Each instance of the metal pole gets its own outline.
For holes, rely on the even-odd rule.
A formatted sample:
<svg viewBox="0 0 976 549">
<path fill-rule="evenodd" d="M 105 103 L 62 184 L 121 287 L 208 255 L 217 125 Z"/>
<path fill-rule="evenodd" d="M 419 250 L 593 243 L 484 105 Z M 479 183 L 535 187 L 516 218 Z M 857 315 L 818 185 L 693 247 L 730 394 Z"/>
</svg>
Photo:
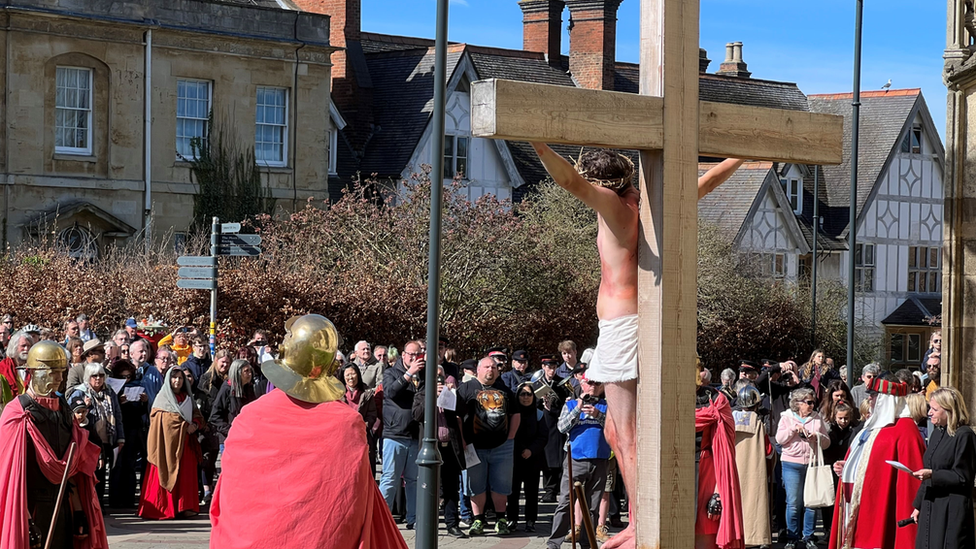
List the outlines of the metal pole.
<svg viewBox="0 0 976 549">
<path fill-rule="evenodd" d="M 218 217 L 213 217 L 212 222 L 211 249 L 211 257 L 214 258 L 214 285 L 211 291 L 210 316 L 209 345 L 212 358 L 215 354 L 215 324 L 217 316 L 217 265 L 218 247 L 221 230 L 220 221 Z"/>
<path fill-rule="evenodd" d="M 817 324 L 817 291 L 818 257 L 819 215 L 819 166 L 814 165 L 814 193 L 813 216 L 813 237 L 811 269 L 812 309 L 811 348 L 817 348 L 816 334 Z"/>
<path fill-rule="evenodd" d="M 851 169 L 851 178 L 849 216 L 849 268 L 847 346 L 847 364 L 848 380 L 852 382 L 854 378 L 854 346 L 855 314 L 855 278 L 856 274 L 855 261 L 857 210 L 857 178 L 858 154 L 861 62 L 861 41 L 863 0 L 856 0 L 856 16 L 852 113 L 852 136 L 850 165 Z"/>
<path fill-rule="evenodd" d="M 437 368 L 439 360 L 437 349 L 439 337 L 441 213 L 443 188 L 446 91 L 446 69 L 448 14 L 449 0 L 437 0 L 434 84 L 434 99 L 432 127 L 430 190 L 430 215 L 427 315 L 427 348 L 428 366 L 425 370 L 425 416 L 423 440 L 418 454 L 417 531 L 417 549 L 436 549 L 438 542 L 438 499 L 439 473 L 442 462 L 436 438 L 436 426 Z"/>
</svg>

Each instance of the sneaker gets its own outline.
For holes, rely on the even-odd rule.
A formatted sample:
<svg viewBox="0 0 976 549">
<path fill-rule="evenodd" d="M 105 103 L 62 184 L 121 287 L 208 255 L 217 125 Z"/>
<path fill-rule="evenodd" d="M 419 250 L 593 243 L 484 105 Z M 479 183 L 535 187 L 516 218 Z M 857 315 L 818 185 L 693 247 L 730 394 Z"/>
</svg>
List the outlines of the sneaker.
<svg viewBox="0 0 976 549">
<path fill-rule="evenodd" d="M 495 527 L 495 532 L 499 535 L 507 535 L 511 533 L 509 526 L 505 518 L 502 517 L 497 519 Z"/>
<path fill-rule="evenodd" d="M 818 549 L 818 547 L 816 541 L 812 539 L 809 539 L 805 541 L 805 545 L 806 549 Z"/>
<path fill-rule="evenodd" d="M 596 540 L 599 542 L 605 542 L 610 539 L 609 528 L 605 525 L 598 525 L 596 531 Z"/>
<path fill-rule="evenodd" d="M 463 529 L 467 529 L 471 527 L 471 522 L 462 519 L 462 520 L 459 521 L 458 526 Z"/>
<path fill-rule="evenodd" d="M 468 536 L 480 536 L 484 535 L 484 529 L 485 525 L 483 521 L 479 519 L 475 519 L 471 525 L 468 532 Z"/>
<path fill-rule="evenodd" d="M 535 523 L 531 521 L 527 521 L 524 527 L 524 531 L 527 532 L 532 533 L 530 532 L 535 532 Z"/>
<path fill-rule="evenodd" d="M 784 549 L 795 549 L 796 547 L 796 541 L 792 540 L 788 541 L 787 541 L 784 547 Z"/>
</svg>

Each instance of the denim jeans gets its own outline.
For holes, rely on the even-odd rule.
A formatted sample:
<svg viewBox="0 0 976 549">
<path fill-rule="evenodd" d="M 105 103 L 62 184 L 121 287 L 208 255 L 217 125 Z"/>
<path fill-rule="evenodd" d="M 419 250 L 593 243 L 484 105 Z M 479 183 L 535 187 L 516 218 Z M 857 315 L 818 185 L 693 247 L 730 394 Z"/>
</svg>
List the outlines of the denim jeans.
<svg viewBox="0 0 976 549">
<path fill-rule="evenodd" d="M 416 463 L 419 447 L 418 440 L 383 438 L 383 450 L 382 473 L 379 488 L 388 506 L 392 510 L 395 496 L 402 476 L 405 481 L 406 509 L 406 524 L 414 524 L 416 520 L 417 484 L 418 467 Z"/>
<path fill-rule="evenodd" d="M 803 495 L 807 465 L 783 461 L 782 466 L 783 483 L 786 491 L 786 520 L 791 539 L 811 539 L 814 533 L 816 514 L 816 510 L 811 508 L 804 508 Z M 801 520 L 802 522 L 802 537 L 801 534 Z"/>
</svg>

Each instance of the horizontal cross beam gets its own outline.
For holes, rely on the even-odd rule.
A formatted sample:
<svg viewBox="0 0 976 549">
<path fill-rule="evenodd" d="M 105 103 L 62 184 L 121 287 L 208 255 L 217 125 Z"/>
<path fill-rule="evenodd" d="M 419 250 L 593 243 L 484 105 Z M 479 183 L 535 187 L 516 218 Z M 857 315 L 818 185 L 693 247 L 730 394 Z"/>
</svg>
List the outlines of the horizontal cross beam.
<svg viewBox="0 0 976 549">
<path fill-rule="evenodd" d="M 664 145 L 664 100 L 660 97 L 495 79 L 473 82 L 471 90 L 471 127 L 474 137 L 596 146 L 627 150 L 661 150 Z M 703 156 L 728 157 L 805 164 L 835 165 L 842 162 L 843 117 L 816 113 L 699 101 L 699 154 Z"/>
</svg>

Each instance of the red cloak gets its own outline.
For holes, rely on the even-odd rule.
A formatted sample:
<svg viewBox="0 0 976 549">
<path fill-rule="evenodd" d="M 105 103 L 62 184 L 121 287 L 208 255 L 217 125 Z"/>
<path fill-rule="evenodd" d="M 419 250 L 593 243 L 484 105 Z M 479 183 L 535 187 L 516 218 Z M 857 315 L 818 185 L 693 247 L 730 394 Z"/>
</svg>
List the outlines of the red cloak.
<svg viewBox="0 0 976 549">
<path fill-rule="evenodd" d="M 371 474 L 365 428 L 361 415 L 341 402 L 310 404 L 293 399 L 278 388 L 243 408 L 230 430 L 222 457 L 222 470 L 211 506 L 211 549 L 225 549 L 283 547 L 314 547 L 318 549 L 408 549 Z"/>
<path fill-rule="evenodd" d="M 6 405 L 0 418 L 0 438 L 3 442 L 0 452 L 0 549 L 21 549 L 29 546 L 28 515 L 26 484 L 26 457 L 28 437 L 32 439 L 41 471 L 49 482 L 61 484 L 66 463 L 55 455 L 54 451 L 37 429 L 17 398 Z M 77 486 L 90 528 L 90 536 L 74 542 L 75 549 L 108 549 L 107 535 L 95 488 L 94 472 L 97 467 L 100 451 L 98 446 L 88 441 L 88 432 L 72 421 L 72 440 L 77 446 L 68 478 Z M 48 525 L 37 525 L 46 536 Z"/>
<path fill-rule="evenodd" d="M 710 405 L 696 410 L 696 431 L 702 431 L 702 446 L 699 467 L 698 505 L 695 530 L 696 535 L 717 534 L 716 541 L 717 547 L 721 549 L 742 549 L 744 545 L 744 529 L 742 519 L 741 495 L 735 457 L 735 426 L 729 403 L 724 395 L 717 393 Z M 717 489 L 722 505 L 722 512 L 718 521 L 708 519 L 707 503 Z"/>
<path fill-rule="evenodd" d="M 842 547 L 893 549 L 915 549 L 917 527 L 914 523 L 902 528 L 897 527 L 897 521 L 909 518 L 914 510 L 913 501 L 921 483 L 918 479 L 889 465 L 885 461 L 898 461 L 914 471 L 922 469 L 925 444 L 914 421 L 910 418 L 900 418 L 893 424 L 879 430 L 869 454 L 860 459 L 869 459 L 861 485 L 863 489 L 859 505 L 854 509 L 847 533 L 843 532 L 843 521 L 844 483 L 838 483 L 837 502 L 838 509 L 834 513 L 829 549 L 838 549 Z"/>
<path fill-rule="evenodd" d="M 0 361 L 0 374 L 5 378 L 10 387 L 14 397 L 18 396 L 19 394 L 23 393 L 23 385 L 20 380 L 16 371 L 16 365 L 12 357 L 7 357 Z"/>
</svg>

